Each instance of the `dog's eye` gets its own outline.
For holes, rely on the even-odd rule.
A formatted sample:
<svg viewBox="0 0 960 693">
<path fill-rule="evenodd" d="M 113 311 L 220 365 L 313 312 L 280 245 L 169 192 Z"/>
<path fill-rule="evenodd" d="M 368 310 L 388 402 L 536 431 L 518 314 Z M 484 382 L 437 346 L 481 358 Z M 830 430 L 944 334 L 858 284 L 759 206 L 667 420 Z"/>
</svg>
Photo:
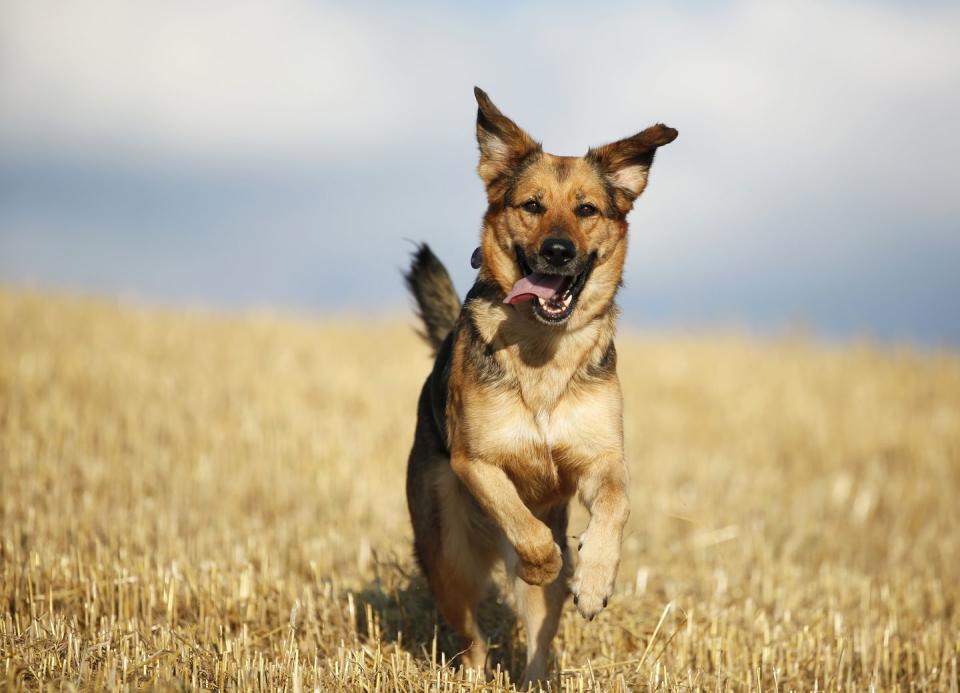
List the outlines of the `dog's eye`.
<svg viewBox="0 0 960 693">
<path fill-rule="evenodd" d="M 590 217 L 596 215 L 598 211 L 596 207 L 587 203 L 585 203 L 578 206 L 575 211 L 576 215 L 580 217 Z"/>
<path fill-rule="evenodd" d="M 543 206 L 535 199 L 531 199 L 523 203 L 522 208 L 529 213 L 534 214 L 541 214 L 544 210 Z"/>
</svg>

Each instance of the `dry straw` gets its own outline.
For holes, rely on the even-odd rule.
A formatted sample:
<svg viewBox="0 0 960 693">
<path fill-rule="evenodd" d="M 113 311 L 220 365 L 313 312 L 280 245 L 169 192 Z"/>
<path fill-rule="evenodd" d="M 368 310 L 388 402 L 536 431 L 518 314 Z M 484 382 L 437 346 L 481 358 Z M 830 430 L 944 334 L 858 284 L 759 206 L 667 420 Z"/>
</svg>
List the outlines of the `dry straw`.
<svg viewBox="0 0 960 693">
<path fill-rule="evenodd" d="M 418 388 L 429 367 L 426 351 L 406 325 L 342 321 L 328 324 L 260 316 L 229 318 L 157 311 L 5 291 L 0 300 L 0 686 L 57 689 L 209 688 L 246 691 L 507 691 L 522 671 L 523 654 L 507 599 L 492 592 L 481 615 L 494 643 L 488 680 L 458 669 L 455 643 L 438 618 L 411 561 L 402 483 Z M 828 348 L 790 339 L 762 343 L 730 336 L 668 338 L 628 335 L 620 341 L 633 512 L 625 539 L 619 591 L 606 612 L 589 624 L 567 608 L 557 642 L 553 690 L 956 690 L 960 639 L 960 357 L 853 346 Z M 570 531 L 582 529 L 584 516 L 577 512 Z"/>
</svg>

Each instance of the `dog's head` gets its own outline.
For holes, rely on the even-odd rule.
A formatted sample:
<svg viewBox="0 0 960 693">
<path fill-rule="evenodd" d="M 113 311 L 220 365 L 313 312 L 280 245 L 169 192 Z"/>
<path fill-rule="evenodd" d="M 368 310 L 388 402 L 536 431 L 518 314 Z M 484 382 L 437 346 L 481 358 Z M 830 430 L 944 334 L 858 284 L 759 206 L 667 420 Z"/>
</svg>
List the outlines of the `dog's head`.
<svg viewBox="0 0 960 693">
<path fill-rule="evenodd" d="M 506 294 L 506 302 L 517 304 L 518 310 L 529 311 L 544 324 L 580 326 L 608 308 L 620 284 L 626 250 L 627 214 L 647 184 L 648 174 L 657 148 L 676 139 L 677 131 L 659 123 L 631 137 L 590 150 L 581 158 L 550 155 L 512 120 L 504 116 L 481 89 L 474 88 L 478 103 L 477 136 L 480 150 L 478 172 L 486 187 L 488 202 L 482 240 L 484 270 Z"/>
</svg>

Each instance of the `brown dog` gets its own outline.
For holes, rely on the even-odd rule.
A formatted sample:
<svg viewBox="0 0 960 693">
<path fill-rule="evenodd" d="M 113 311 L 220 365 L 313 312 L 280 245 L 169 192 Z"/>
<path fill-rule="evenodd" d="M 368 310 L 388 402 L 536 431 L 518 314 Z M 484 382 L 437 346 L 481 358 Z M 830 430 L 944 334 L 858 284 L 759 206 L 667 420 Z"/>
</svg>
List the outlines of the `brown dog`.
<svg viewBox="0 0 960 693">
<path fill-rule="evenodd" d="M 465 640 L 464 664 L 483 668 L 487 647 L 477 622 L 477 608 L 497 559 L 504 559 L 528 638 L 526 683 L 542 679 L 568 588 L 581 614 L 590 620 L 607 605 L 617 573 L 622 532 L 629 513 L 622 429 L 622 404 L 613 339 L 617 312 L 613 299 L 620 285 L 627 245 L 627 214 L 645 187 L 656 149 L 674 140 L 678 131 L 660 124 L 576 158 L 549 155 L 477 88 L 479 172 L 489 198 L 481 238 L 482 265 L 462 307 L 445 269 L 425 244 L 419 247 L 406 278 L 425 326 L 424 335 L 436 352 L 436 363 L 421 392 L 415 438 L 408 465 L 407 496 L 415 537 L 415 551 L 443 617 Z M 577 492 L 592 516 L 580 538 L 579 559 L 573 575 L 567 544 L 568 501 Z"/>
</svg>

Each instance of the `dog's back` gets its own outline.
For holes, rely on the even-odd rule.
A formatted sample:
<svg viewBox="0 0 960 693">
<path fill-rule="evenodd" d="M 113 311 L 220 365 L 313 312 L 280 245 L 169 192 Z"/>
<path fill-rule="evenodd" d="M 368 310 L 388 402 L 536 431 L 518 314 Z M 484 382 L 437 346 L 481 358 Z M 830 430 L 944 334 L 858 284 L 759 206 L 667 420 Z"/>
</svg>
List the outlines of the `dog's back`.
<svg viewBox="0 0 960 693">
<path fill-rule="evenodd" d="M 436 354 L 434 366 L 421 391 L 414 442 L 408 461 L 406 487 L 408 505 L 414 536 L 414 548 L 416 559 L 428 582 L 439 609 L 453 629 L 467 638 L 463 659 L 470 666 L 483 666 L 486 658 L 486 644 L 475 618 L 476 606 L 488 583 L 490 565 L 496 558 L 500 532 L 464 488 L 452 470 L 447 427 L 447 398 L 461 305 L 447 271 L 426 244 L 418 246 L 404 280 L 415 299 L 423 327 L 421 334 Z"/>
<path fill-rule="evenodd" d="M 404 276 L 406 284 L 417 305 L 417 313 L 423 324 L 420 334 L 429 345 L 436 356 L 433 370 L 424 383 L 419 400 L 415 439 L 408 462 L 406 486 L 408 505 L 414 532 L 414 549 L 417 560 L 425 575 L 430 579 L 439 549 L 440 517 L 436 483 L 438 468 L 449 467 L 449 456 L 445 426 L 445 409 L 454 329 L 461 309 L 461 305 L 448 273 L 443 265 L 426 244 L 420 244 L 414 253 L 410 267 Z"/>
</svg>

